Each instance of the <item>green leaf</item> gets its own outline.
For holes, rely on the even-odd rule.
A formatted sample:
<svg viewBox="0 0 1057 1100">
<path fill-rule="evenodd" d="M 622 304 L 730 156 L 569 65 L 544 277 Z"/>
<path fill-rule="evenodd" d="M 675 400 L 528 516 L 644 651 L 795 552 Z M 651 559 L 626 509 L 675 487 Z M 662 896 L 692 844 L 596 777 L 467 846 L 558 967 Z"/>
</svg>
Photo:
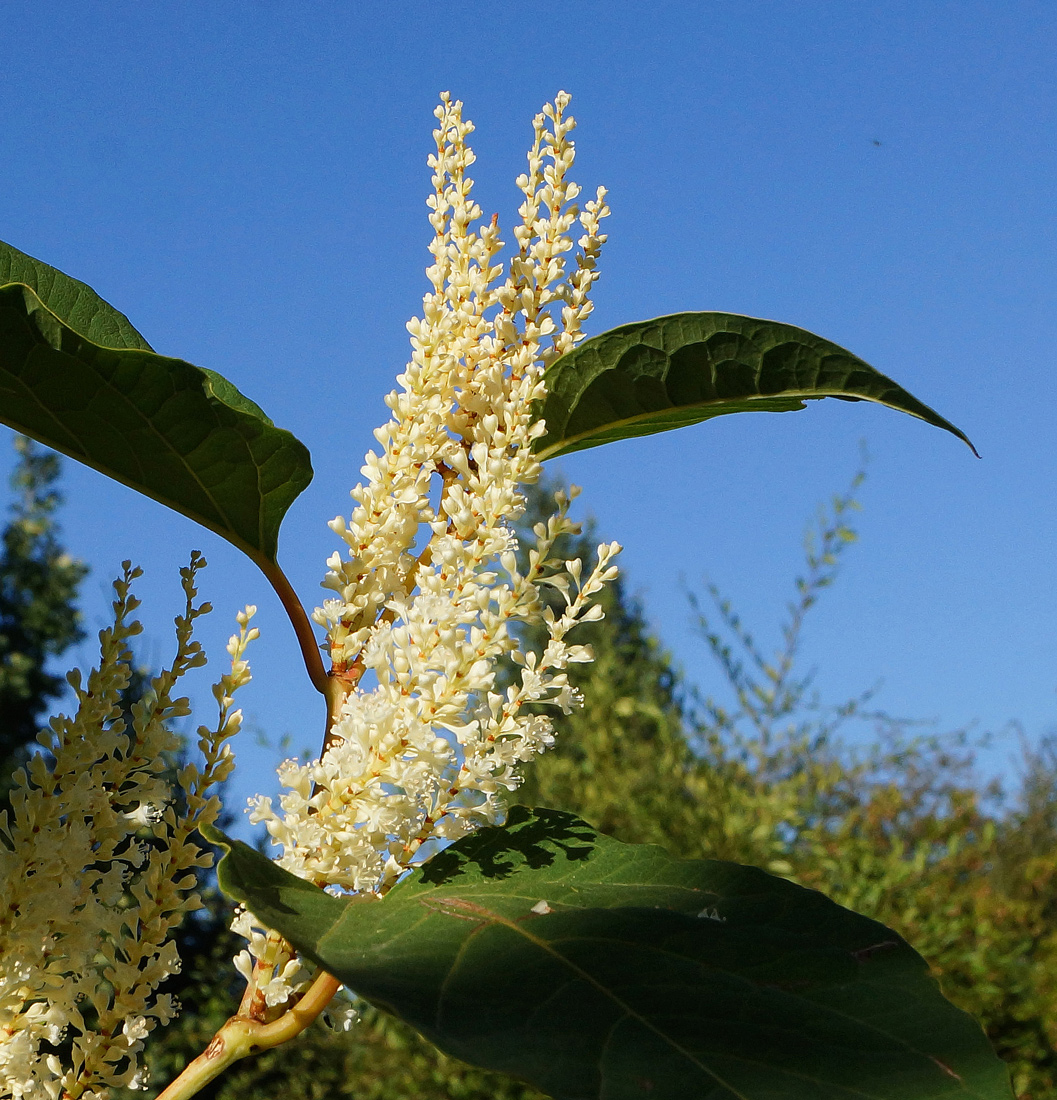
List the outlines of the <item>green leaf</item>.
<svg viewBox="0 0 1057 1100">
<path fill-rule="evenodd" d="M 308 450 L 289 432 L 276 428 L 262 410 L 217 373 L 155 354 L 125 318 L 84 285 L 0 243 L 0 421 L 136 489 L 215 531 L 261 563 L 275 561 L 279 526 L 289 506 L 312 479 Z"/>
<path fill-rule="evenodd" d="M 951 432 L 975 450 L 968 438 L 956 427 L 878 371 L 839 346 L 794 326 L 727 313 L 704 312 L 675 314 L 621 326 L 590 339 L 552 363 L 545 375 L 547 393 L 540 410 L 548 429 L 535 448 L 543 460 L 612 441 L 674 429 L 730 413 L 750 411 L 784 412 L 806 408 L 805 401 L 826 397 L 872 401 L 909 414 Z"/>
<path fill-rule="evenodd" d="M 1007 1074 L 974 1021 L 943 998 L 925 963 L 896 933 L 817 894 L 754 868 L 729 863 L 675 860 L 658 847 L 623 844 L 599 834 L 572 814 L 514 807 L 504 827 L 486 828 L 440 852 L 382 899 L 338 899 L 290 875 L 249 847 L 208 831 L 228 851 L 218 869 L 221 888 L 360 995 L 405 1019 L 443 1050 L 477 1064 L 524 1079 L 559 1100 L 933 1100 L 944 1098 L 1011 1099 Z"/>
<path fill-rule="evenodd" d="M 136 331 L 126 316 L 107 303 L 87 285 L 5 243 L 0 240 L 0 286 L 19 283 L 32 289 L 45 307 L 70 327 L 94 343 L 111 348 L 153 350 L 141 334 Z"/>
</svg>

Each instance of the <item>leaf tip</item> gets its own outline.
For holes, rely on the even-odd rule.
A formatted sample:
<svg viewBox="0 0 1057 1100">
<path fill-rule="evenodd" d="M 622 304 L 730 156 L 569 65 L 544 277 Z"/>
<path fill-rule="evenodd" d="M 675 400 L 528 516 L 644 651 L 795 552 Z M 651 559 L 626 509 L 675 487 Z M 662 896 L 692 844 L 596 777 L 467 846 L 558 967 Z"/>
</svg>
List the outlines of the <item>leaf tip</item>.
<svg viewBox="0 0 1057 1100">
<path fill-rule="evenodd" d="M 196 827 L 201 836 L 210 844 L 221 849 L 225 854 L 231 851 L 232 843 L 230 838 L 224 833 L 213 825 L 206 823 L 201 823 Z"/>
</svg>

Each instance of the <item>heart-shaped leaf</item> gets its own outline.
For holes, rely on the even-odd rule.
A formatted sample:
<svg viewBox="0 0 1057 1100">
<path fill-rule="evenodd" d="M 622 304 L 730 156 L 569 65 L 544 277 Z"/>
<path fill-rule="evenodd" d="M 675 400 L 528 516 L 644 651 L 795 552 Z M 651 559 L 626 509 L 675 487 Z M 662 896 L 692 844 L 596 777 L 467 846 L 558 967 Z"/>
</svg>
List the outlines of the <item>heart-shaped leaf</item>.
<svg viewBox="0 0 1057 1100">
<path fill-rule="evenodd" d="M 124 317 L 82 284 L 6 245 L 0 245 L 0 421 L 171 507 L 223 536 L 260 563 L 275 562 L 279 526 L 291 503 L 310 482 L 312 471 L 307 449 L 288 431 L 276 428 L 262 410 L 217 373 L 155 354 Z"/>
<path fill-rule="evenodd" d="M 1011 1100 L 1007 1074 L 975 1022 L 943 998 L 925 963 L 897 934 L 815 893 L 750 867 L 720 862 L 675 860 L 658 847 L 627 845 L 608 838 L 567 812 L 514 808 L 504 827 L 487 828 L 434 856 L 382 899 L 338 899 L 285 872 L 253 849 L 208 831 L 227 851 L 218 871 L 221 888 L 353 990 L 411 1023 L 440 1048 L 468 1061 L 524 1079 L 559 1100 Z"/>
<path fill-rule="evenodd" d="M 877 370 L 839 346 L 794 326 L 728 313 L 698 312 L 676 314 L 622 326 L 590 339 L 552 363 L 545 375 L 547 393 L 540 410 L 548 429 L 535 448 L 543 460 L 616 440 L 683 427 L 729 413 L 752 411 L 782 412 L 803 409 L 806 401 L 826 397 L 872 401 L 909 414 L 953 433 L 974 449 L 968 438 L 956 427 Z"/>
</svg>

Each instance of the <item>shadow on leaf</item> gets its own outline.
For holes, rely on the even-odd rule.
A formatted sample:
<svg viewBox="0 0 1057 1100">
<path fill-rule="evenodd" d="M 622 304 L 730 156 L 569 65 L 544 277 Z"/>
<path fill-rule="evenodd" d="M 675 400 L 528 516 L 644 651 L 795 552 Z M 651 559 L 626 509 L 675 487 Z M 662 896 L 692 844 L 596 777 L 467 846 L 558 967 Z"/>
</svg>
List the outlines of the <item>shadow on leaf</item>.
<svg viewBox="0 0 1057 1100">
<path fill-rule="evenodd" d="M 574 815 L 563 811 L 516 806 L 511 809 L 505 825 L 483 828 L 457 850 L 451 847 L 437 854 L 422 867 L 421 880 L 432 885 L 447 884 L 473 868 L 486 879 L 507 878 L 525 866 L 536 869 L 553 865 L 560 857 L 571 862 L 589 858 L 595 846 L 596 839 L 593 830 Z"/>
</svg>

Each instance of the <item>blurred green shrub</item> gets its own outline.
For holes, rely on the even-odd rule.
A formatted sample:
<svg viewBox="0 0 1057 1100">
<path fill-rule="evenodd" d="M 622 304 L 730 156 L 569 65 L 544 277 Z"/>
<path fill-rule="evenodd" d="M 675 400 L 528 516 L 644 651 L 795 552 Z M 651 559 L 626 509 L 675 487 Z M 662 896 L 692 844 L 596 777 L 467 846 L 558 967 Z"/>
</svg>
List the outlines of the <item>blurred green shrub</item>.
<svg viewBox="0 0 1057 1100">
<path fill-rule="evenodd" d="M 646 622 L 642 608 L 620 581 L 604 596 L 606 619 L 582 626 L 578 640 L 594 645 L 595 663 L 572 666 L 572 677 L 586 699 L 583 709 L 557 719 L 558 745 L 532 765 L 518 801 L 571 809 L 621 840 L 659 843 L 682 857 L 711 857 L 754 864 L 812 887 L 897 929 L 930 961 L 948 997 L 980 1019 L 1011 1071 L 1021 1100 L 1043 1100 L 1057 1095 L 1057 863 L 1057 741 L 1023 753 L 1024 777 L 1016 796 L 978 787 L 972 774 L 973 746 L 964 734 L 937 736 L 872 709 L 872 690 L 835 706 L 822 704 L 799 663 L 799 645 L 805 618 L 836 575 L 842 553 L 852 544 L 861 474 L 821 512 L 806 541 L 806 561 L 786 616 L 778 653 L 768 657 L 716 587 L 695 604 L 701 633 L 726 687 L 727 703 L 688 692 Z M 298 1041 L 240 1065 L 201 1094 L 207 1099 L 354 1097 L 361 1100 L 537 1100 L 538 1094 L 515 1082 L 462 1065 L 436 1051 L 403 1025 L 367 1007 L 349 1035 L 317 1025 Z M 228 960 L 236 949 L 217 901 L 184 930 L 181 951 L 188 960 L 177 993 L 196 1008 L 147 1045 L 154 1080 L 160 1087 L 205 1046 L 239 995 Z M 590 530 L 559 551 L 564 558 L 591 555 L 596 540 Z M 546 490 L 540 489 L 525 522 L 538 520 Z"/>
</svg>

